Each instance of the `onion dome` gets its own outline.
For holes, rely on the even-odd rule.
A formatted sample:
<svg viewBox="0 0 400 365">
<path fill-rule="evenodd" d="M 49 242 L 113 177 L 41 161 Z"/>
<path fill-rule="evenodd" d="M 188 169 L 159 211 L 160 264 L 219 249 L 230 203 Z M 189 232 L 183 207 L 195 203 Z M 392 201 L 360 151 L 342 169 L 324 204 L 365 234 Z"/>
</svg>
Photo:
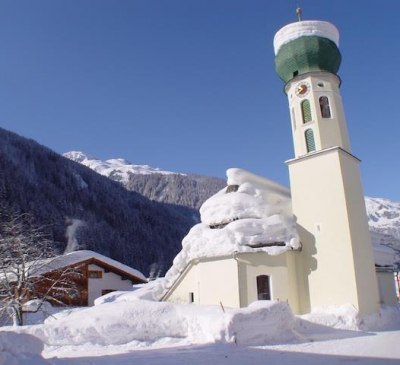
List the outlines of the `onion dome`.
<svg viewBox="0 0 400 365">
<path fill-rule="evenodd" d="M 276 71 L 281 79 L 286 82 L 299 75 L 315 71 L 325 71 L 336 74 L 339 69 L 341 59 L 341 55 L 338 48 L 339 40 L 339 33 L 335 26 L 330 23 L 322 21 L 301 21 L 289 24 L 279 30 L 274 38 L 275 63 Z"/>
</svg>

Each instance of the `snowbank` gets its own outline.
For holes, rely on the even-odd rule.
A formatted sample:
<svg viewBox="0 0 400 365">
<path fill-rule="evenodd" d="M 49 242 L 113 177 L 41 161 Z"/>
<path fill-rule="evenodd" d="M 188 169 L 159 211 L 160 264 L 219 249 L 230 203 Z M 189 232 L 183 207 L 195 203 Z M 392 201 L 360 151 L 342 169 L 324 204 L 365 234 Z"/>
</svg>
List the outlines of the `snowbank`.
<svg viewBox="0 0 400 365">
<path fill-rule="evenodd" d="M 159 282 L 159 287 L 154 290 L 155 299 L 160 299 L 173 284 L 186 267 L 192 260 L 206 258 L 232 255 L 236 253 L 249 252 L 265 252 L 271 255 L 277 255 L 289 250 L 301 248 L 296 226 L 296 221 L 292 212 L 290 194 L 288 189 L 274 182 L 238 168 L 227 169 L 227 178 L 228 186 L 207 200 L 200 208 L 201 223 L 194 226 L 182 242 L 182 250 L 175 258 L 172 266 L 165 276 L 165 280 Z"/>
<path fill-rule="evenodd" d="M 91 354 L 124 353 L 137 349 L 146 349 L 213 344 L 235 344 L 243 346 L 268 346 L 311 341 L 316 339 L 325 340 L 331 338 L 356 337 L 364 335 L 362 330 L 400 328 L 399 313 L 398 308 L 383 308 L 379 313 L 360 319 L 354 307 L 348 306 L 321 308 L 307 315 L 295 317 L 286 302 L 266 301 L 253 302 L 249 307 L 236 309 L 217 306 L 180 305 L 166 302 L 157 302 L 138 299 L 135 292 L 124 293 L 119 293 L 103 298 L 103 304 L 99 303 L 93 307 L 62 312 L 47 320 L 41 325 L 12 328 L 8 331 L 0 331 L 0 364 L 15 365 L 41 365 L 46 363 L 39 355 L 44 345 L 43 356 L 48 357 L 64 355 L 68 357 L 78 354 Z"/>
<path fill-rule="evenodd" d="M 330 306 L 315 308 L 311 313 L 300 316 L 297 317 L 301 320 L 304 320 L 312 323 L 321 325 L 327 327 L 338 329 L 353 330 L 360 330 L 360 319 L 358 315 L 358 312 L 354 306 L 347 304 L 349 305 L 335 306 Z M 304 323 L 300 325 L 304 326 Z"/>
<path fill-rule="evenodd" d="M 316 308 L 311 313 L 299 316 L 298 316 L 300 327 L 306 327 L 304 321 L 310 322 L 316 324 L 329 328 L 358 331 L 362 330 L 367 331 L 375 331 L 394 327 L 398 328 L 400 325 L 400 311 L 398 307 L 382 306 L 378 312 L 361 317 L 355 307 L 349 304 L 345 305 L 339 306 L 329 306 Z"/>
<path fill-rule="evenodd" d="M 134 341 L 154 341 L 164 337 L 181 338 L 186 336 L 187 324 L 176 314 L 176 308 L 170 304 L 138 300 L 134 302 L 127 300 L 118 302 L 108 303 L 74 312 L 65 317 L 58 317 L 46 320 L 38 334 L 47 345 L 56 346 L 91 344 L 104 346 L 125 344 Z"/>
<path fill-rule="evenodd" d="M 130 301 L 138 299 L 149 300 L 154 300 L 154 292 L 160 285 L 164 278 L 158 278 L 158 279 L 142 284 L 137 284 L 133 285 L 133 289 L 131 292 L 121 291 L 115 291 L 102 296 L 94 300 L 94 306 L 112 302 L 123 302 Z"/>
<path fill-rule="evenodd" d="M 61 346 L 121 346 L 130 344 L 134 347 L 153 346 L 159 342 L 177 345 L 215 343 L 235 343 L 245 345 L 256 345 L 260 344 L 286 342 L 296 337 L 294 330 L 296 321 L 287 303 L 268 301 L 256 302 L 246 308 L 239 309 L 225 308 L 218 306 L 177 305 L 170 303 L 149 301 L 137 299 L 130 292 L 125 295 L 114 296 L 114 301 L 70 313 L 66 316 L 59 316 L 46 320 L 44 324 L 30 327 L 26 331 L 40 338 L 50 348 Z"/>
<path fill-rule="evenodd" d="M 41 355 L 40 355 L 43 349 L 43 343 L 37 338 L 28 334 L 11 332 L 12 331 L 0 331 L 0 364 L 5 365 L 40 365 L 51 364 L 43 359 Z"/>
</svg>

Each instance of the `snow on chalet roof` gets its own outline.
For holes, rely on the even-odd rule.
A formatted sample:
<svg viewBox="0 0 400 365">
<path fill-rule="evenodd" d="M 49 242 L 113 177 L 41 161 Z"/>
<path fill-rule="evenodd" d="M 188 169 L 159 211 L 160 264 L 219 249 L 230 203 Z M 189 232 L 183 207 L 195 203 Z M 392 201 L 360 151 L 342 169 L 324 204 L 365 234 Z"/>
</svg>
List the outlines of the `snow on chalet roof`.
<svg viewBox="0 0 400 365">
<path fill-rule="evenodd" d="M 162 297 L 192 260 L 232 255 L 245 252 L 265 252 L 271 255 L 277 255 L 289 250 L 300 248 L 299 236 L 295 227 L 296 222 L 292 212 L 290 193 L 288 189 L 281 185 L 238 168 L 227 169 L 227 180 L 228 186 L 217 193 L 206 201 L 200 208 L 201 223 L 194 226 L 182 242 L 182 250 L 175 258 L 172 266 L 157 291 L 157 296 Z"/>
<path fill-rule="evenodd" d="M 69 266 L 91 259 L 95 259 L 115 268 L 128 274 L 144 280 L 147 280 L 143 274 L 139 271 L 117 261 L 93 251 L 87 250 L 77 250 L 79 251 L 74 251 L 67 254 L 58 256 L 54 258 L 43 260 L 33 263 L 33 269 L 31 266 L 30 270 L 34 271 L 34 276 L 40 275 L 55 270 Z"/>
<path fill-rule="evenodd" d="M 373 243 L 373 255 L 375 263 L 378 267 L 394 268 L 393 267 L 394 265 L 396 260 L 395 253 L 395 251 L 391 248 L 385 245 Z"/>
</svg>

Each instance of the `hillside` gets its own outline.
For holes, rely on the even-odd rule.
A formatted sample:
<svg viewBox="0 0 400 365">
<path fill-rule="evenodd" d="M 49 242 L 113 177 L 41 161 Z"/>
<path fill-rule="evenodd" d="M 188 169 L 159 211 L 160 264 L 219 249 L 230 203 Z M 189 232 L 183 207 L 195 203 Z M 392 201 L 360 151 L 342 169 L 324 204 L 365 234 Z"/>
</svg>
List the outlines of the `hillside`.
<svg viewBox="0 0 400 365">
<path fill-rule="evenodd" d="M 100 174 L 120 183 L 130 191 L 134 191 L 151 199 L 157 201 L 185 206 L 196 210 L 196 214 L 202 203 L 211 196 L 226 186 L 225 180 L 212 177 L 166 171 L 146 165 L 136 165 L 124 159 L 111 159 L 104 161 L 81 152 L 77 151 L 72 151 L 64 154 L 64 156 L 72 160 L 80 163 L 92 169 Z"/>
<path fill-rule="evenodd" d="M 181 241 L 193 224 L 194 210 L 185 207 L 151 201 L 137 193 L 129 191 L 119 184 L 94 172 L 90 169 L 66 158 L 33 141 L 19 136 L 0 128 L 0 194 L 3 212 L 30 213 L 34 218 L 37 225 L 43 227 L 54 240 L 57 249 L 61 254 L 69 245 L 69 249 L 84 248 L 96 251 L 140 270 L 146 275 L 152 270 L 163 271 L 167 269 L 181 246 Z"/>
</svg>

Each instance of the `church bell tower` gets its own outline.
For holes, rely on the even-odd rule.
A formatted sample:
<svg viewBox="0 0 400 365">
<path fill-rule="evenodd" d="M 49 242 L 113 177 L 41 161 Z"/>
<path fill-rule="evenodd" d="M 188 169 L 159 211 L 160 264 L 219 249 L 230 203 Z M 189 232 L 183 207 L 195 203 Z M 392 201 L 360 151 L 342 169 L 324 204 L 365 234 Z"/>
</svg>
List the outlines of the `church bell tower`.
<svg viewBox="0 0 400 365">
<path fill-rule="evenodd" d="M 351 304 L 363 315 L 378 310 L 378 291 L 371 243 L 359 170 L 359 159 L 352 154 L 347 130 L 345 117 L 339 88 L 341 81 L 337 74 L 341 60 L 339 48 L 339 34 L 334 25 L 323 21 L 301 21 L 299 15 L 299 21 L 285 26 L 276 33 L 274 43 L 276 71 L 285 84 L 284 90 L 288 98 L 295 157 L 288 161 L 293 211 L 297 219 L 299 233 L 303 248 L 298 257 L 298 278 L 299 292 L 303 293 L 300 299 L 302 312 L 307 312 L 319 306 Z"/>
</svg>

